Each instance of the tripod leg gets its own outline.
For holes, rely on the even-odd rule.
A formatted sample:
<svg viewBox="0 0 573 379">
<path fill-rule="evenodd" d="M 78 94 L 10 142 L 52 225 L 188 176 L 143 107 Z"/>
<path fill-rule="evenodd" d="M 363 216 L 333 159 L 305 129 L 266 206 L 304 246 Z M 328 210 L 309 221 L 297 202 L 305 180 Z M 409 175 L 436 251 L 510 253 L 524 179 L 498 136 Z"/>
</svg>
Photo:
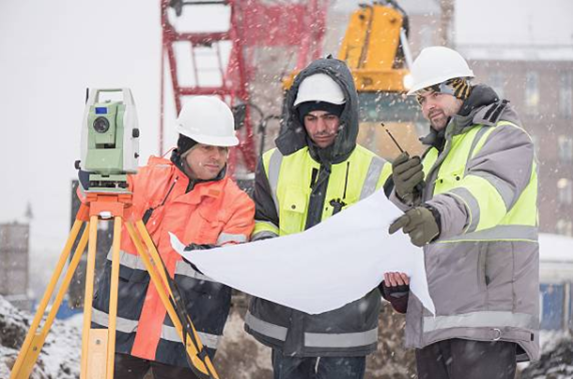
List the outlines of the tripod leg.
<svg viewBox="0 0 573 379">
<path fill-rule="evenodd" d="M 151 276 L 152 281 L 156 286 L 161 299 L 179 335 L 181 341 L 184 341 L 183 334 L 184 332 L 182 322 L 179 318 L 169 299 L 174 298 L 167 282 L 167 277 L 168 273 L 163 269 L 161 258 L 145 226 L 142 221 L 137 221 L 137 227 L 145 242 L 148 250 L 145 250 L 139 237 L 130 222 L 126 223 L 130 235 Z M 198 356 L 198 351 L 203 348 L 200 339 L 191 322 L 188 322 L 191 326 L 194 339 L 188 338 L 186 347 L 187 353 L 194 365 L 199 371 L 212 377 L 218 379 L 218 375 L 209 357 L 205 356 L 203 362 Z M 198 341 L 196 347 L 192 341 Z"/>
<path fill-rule="evenodd" d="M 114 233 L 112 249 L 112 259 L 111 282 L 109 312 L 108 337 L 107 364 L 107 379 L 113 379 L 114 369 L 115 350 L 116 330 L 117 312 L 118 292 L 118 288 L 120 264 L 120 249 L 122 225 L 122 218 L 116 215 L 114 222 Z"/>
<path fill-rule="evenodd" d="M 28 379 L 41 350 L 50 327 L 61 302 L 65 289 L 60 288 L 56 302 L 50 313 L 51 316 L 53 312 L 53 318 L 48 317 L 41 332 L 37 333 L 38 328 L 65 265 L 69 257 L 74 242 L 81 228 L 83 221 L 76 219 L 70 232 L 69 236 L 53 274 L 42 299 L 39 305 L 32 323 L 11 373 L 10 379 Z M 71 278 L 87 242 L 87 234 L 85 230 L 74 255 L 74 259 L 68 269 L 66 278 Z M 62 293 L 61 298 L 59 294 Z"/>
<path fill-rule="evenodd" d="M 105 360 L 107 345 L 107 334 L 105 329 L 91 331 L 91 326 L 92 306 L 96 256 L 97 250 L 97 236 L 98 216 L 93 214 L 90 219 L 88 254 L 86 273 L 86 283 L 84 299 L 84 314 L 82 340 L 81 371 L 80 379 L 86 379 L 105 378 L 105 371 L 106 369 Z"/>
</svg>

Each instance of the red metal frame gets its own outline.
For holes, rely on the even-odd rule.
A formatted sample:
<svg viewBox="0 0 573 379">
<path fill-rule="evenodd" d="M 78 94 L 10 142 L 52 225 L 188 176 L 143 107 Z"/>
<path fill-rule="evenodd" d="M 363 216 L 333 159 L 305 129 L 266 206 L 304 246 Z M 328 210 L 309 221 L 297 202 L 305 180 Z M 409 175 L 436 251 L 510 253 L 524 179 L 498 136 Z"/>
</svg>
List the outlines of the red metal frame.
<svg viewBox="0 0 573 379">
<path fill-rule="evenodd" d="M 161 70 L 161 107 L 159 141 L 159 153 L 163 155 L 164 133 L 164 64 L 166 57 L 169 66 L 177 115 L 181 109 L 183 96 L 208 95 L 218 95 L 232 106 L 245 103 L 245 124 L 238 132 L 240 143 L 237 149 L 232 149 L 229 161 L 229 169 L 232 174 L 237 163 L 237 150 L 241 151 L 244 164 L 248 171 L 254 172 L 257 158 L 254 141 L 249 88 L 249 80 L 255 76 L 257 69 L 252 58 L 248 52 L 258 48 L 282 46 L 286 48 L 296 48 L 297 60 L 293 70 L 300 70 L 313 60 L 320 57 L 325 30 L 326 11 L 328 0 L 309 0 L 294 4 L 287 0 L 278 0 L 274 3 L 258 0 L 240 0 L 212 1 L 207 3 L 230 7 L 230 27 L 228 31 L 220 32 L 178 32 L 170 22 L 168 16 L 168 9 L 173 0 L 161 0 L 161 20 L 163 31 L 163 42 Z M 195 61 L 195 48 L 209 46 L 215 49 L 220 64 L 221 86 L 200 86 L 198 80 L 201 76 L 201 71 L 193 64 L 195 87 L 185 87 L 180 84 L 177 76 L 178 64 L 174 50 L 174 43 L 185 41 L 191 45 L 191 60 Z M 232 46 L 228 67 L 222 68 L 219 44 L 223 41 L 230 41 Z M 205 1 L 181 0 L 184 7 L 205 4 Z"/>
</svg>

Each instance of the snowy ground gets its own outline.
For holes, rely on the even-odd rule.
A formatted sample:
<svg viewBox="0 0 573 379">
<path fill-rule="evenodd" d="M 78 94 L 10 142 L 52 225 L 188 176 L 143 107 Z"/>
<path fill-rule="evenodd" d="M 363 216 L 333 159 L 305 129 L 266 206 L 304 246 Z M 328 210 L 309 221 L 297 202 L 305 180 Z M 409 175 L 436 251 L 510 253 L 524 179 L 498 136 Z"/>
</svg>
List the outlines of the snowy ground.
<svg viewBox="0 0 573 379">
<path fill-rule="evenodd" d="M 270 350 L 254 340 L 243 331 L 243 320 L 238 311 L 233 311 L 229 317 L 224 333 L 224 337 L 214 362 L 221 377 L 237 379 L 263 379 L 273 377 L 270 361 Z M 66 379 L 79 378 L 81 345 L 82 314 L 79 314 L 64 322 L 55 320 L 31 377 L 33 379 Z M 521 379 L 560 379 L 573 378 L 573 342 L 569 333 L 544 331 L 540 337 L 543 355 L 541 361 L 533 364 L 520 364 Z M 0 296 L 0 379 L 8 378 L 21 345 L 29 328 L 33 315 L 18 310 Z M 385 344 L 393 338 L 381 333 L 379 351 L 369 359 L 369 371 L 367 375 L 368 379 L 415 377 L 413 368 L 406 376 L 399 370 L 404 364 L 403 357 L 397 360 L 394 365 L 389 365 L 389 358 L 383 354 L 385 350 L 401 350 Z M 377 362 L 375 358 L 382 358 L 383 362 Z M 394 330 L 398 325 L 387 327 Z M 395 321 L 404 323 L 402 319 Z"/>
<path fill-rule="evenodd" d="M 540 342 L 541 350 L 542 354 L 555 350 L 556 346 L 564 340 L 571 340 L 571 335 L 569 332 L 561 331 L 542 331 L 540 334 Z"/>
<path fill-rule="evenodd" d="M 52 326 L 32 375 L 30 379 L 74 379 L 79 377 L 81 346 L 81 332 L 79 328 L 66 322 L 56 320 Z M 32 320 L 33 315 L 18 310 L 0 296 L 0 378 L 7 378 L 14 363 Z"/>
<path fill-rule="evenodd" d="M 244 331 L 244 321 L 238 312 L 232 312 L 229 316 L 224 331 L 224 335 L 214 360 L 214 364 L 221 378 L 246 379 L 264 379 L 272 377 L 271 359 L 270 354 L 271 350 L 258 342 Z"/>
</svg>

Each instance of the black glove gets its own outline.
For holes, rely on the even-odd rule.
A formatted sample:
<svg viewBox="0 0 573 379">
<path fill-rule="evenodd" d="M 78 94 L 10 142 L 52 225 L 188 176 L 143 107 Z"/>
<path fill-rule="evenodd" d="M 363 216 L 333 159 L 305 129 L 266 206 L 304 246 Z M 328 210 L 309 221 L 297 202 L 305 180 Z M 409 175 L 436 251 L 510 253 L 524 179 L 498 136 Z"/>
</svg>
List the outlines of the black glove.
<svg viewBox="0 0 573 379">
<path fill-rule="evenodd" d="M 184 251 L 202 250 L 206 250 L 211 249 L 216 247 L 216 245 L 210 244 L 201 244 L 191 243 L 184 248 Z M 201 274 L 203 274 L 196 266 L 196 265 L 191 262 L 183 257 L 183 260 L 190 265 L 193 269 Z"/>
<path fill-rule="evenodd" d="M 408 294 L 409 292 L 409 285 L 403 284 L 405 285 L 391 286 L 386 286 L 386 284 L 384 280 L 381 284 L 383 294 L 386 299 L 391 298 L 399 298 L 404 296 Z"/>
<path fill-rule="evenodd" d="M 384 280 L 378 287 L 384 299 L 390 302 L 392 306 L 397 312 L 402 313 L 406 313 L 407 309 L 409 294 L 409 285 L 387 286 Z"/>
<path fill-rule="evenodd" d="M 417 156 L 410 158 L 408 154 L 404 152 L 397 157 L 392 164 L 392 176 L 397 196 L 406 203 L 412 204 L 420 198 L 424 183 L 424 175 L 423 168 L 420 157 Z"/>
<path fill-rule="evenodd" d="M 389 233 L 393 234 L 400 229 L 403 229 L 403 232 L 409 234 L 411 240 L 414 245 L 421 247 L 432 241 L 438 237 L 440 233 L 440 221 L 439 212 L 434 208 L 428 205 L 423 205 L 425 206 L 416 207 L 408 211 L 402 216 L 395 220 L 389 227 Z"/>
<path fill-rule="evenodd" d="M 211 249 L 216 247 L 216 245 L 212 244 L 201 244 L 191 243 L 185 247 L 184 250 L 185 251 L 202 250 L 206 250 Z"/>
</svg>

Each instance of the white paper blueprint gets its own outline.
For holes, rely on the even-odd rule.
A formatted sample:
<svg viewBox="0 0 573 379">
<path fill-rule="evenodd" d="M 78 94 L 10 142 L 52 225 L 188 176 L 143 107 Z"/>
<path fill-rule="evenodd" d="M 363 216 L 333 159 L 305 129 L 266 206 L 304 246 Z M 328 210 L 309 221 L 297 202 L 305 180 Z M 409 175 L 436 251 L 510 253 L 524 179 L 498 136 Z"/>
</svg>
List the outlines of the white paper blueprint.
<svg viewBox="0 0 573 379">
<path fill-rule="evenodd" d="M 411 244 L 408 236 L 400 232 L 390 236 L 387 231 L 391 222 L 402 214 L 386 197 L 380 189 L 371 196 L 302 233 L 238 245 L 232 245 L 209 250 L 184 251 L 184 245 L 171 233 L 171 242 L 174 249 L 198 267 L 205 275 L 240 291 L 311 314 L 316 314 L 340 308 L 346 304 L 359 299 L 379 285 L 385 272 L 404 272 L 411 277 L 410 288 L 430 312 L 436 313 L 428 289 L 422 249 Z"/>
</svg>

